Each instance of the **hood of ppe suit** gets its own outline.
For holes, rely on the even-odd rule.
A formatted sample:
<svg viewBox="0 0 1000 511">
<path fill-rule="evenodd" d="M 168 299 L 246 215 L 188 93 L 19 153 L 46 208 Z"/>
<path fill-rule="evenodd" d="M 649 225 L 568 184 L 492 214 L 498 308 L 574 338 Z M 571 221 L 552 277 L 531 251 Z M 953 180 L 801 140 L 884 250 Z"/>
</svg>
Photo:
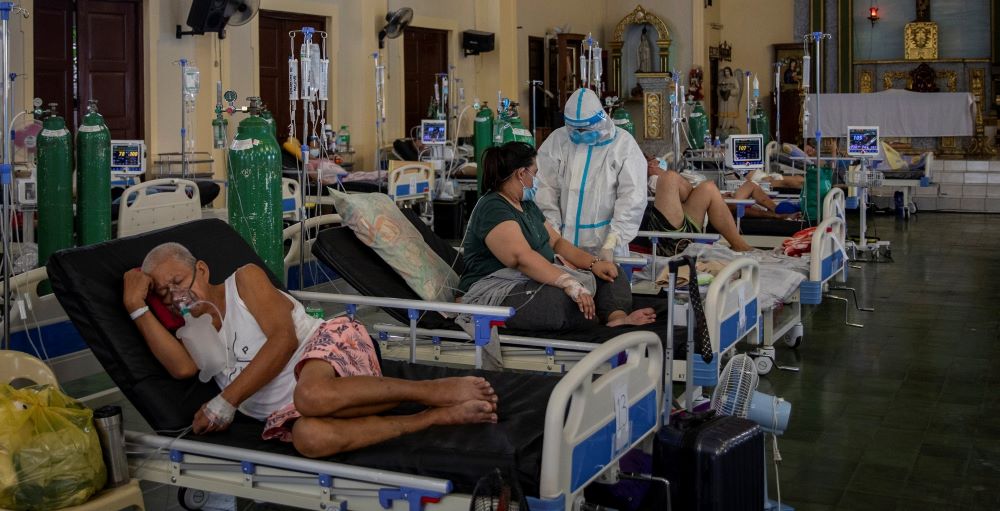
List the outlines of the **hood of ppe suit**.
<svg viewBox="0 0 1000 511">
<path fill-rule="evenodd" d="M 584 145 L 594 145 L 608 142 L 616 136 L 616 127 L 613 121 L 604 110 L 596 93 L 589 89 L 582 88 L 575 91 L 567 101 L 564 107 L 564 118 L 567 129 L 571 131 L 571 139 L 574 143 Z"/>
</svg>

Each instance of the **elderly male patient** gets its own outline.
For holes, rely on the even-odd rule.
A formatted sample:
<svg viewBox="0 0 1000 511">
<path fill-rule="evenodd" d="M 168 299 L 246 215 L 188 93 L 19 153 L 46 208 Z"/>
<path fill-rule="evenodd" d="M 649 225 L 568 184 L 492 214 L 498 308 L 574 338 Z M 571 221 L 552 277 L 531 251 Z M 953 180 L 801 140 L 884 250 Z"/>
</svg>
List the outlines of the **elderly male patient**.
<svg viewBox="0 0 1000 511">
<path fill-rule="evenodd" d="M 200 371 L 191 355 L 147 308 L 144 301 L 151 290 L 175 311 L 188 309 L 193 317 L 209 314 L 215 331 L 196 342 L 219 343 L 226 352 L 226 368 L 213 377 L 223 391 L 200 408 L 193 419 L 193 428 L 196 434 L 225 430 L 232 421 L 237 410 L 266 423 L 262 437 L 289 441 L 306 457 L 320 457 L 357 449 L 439 424 L 464 424 L 496 422 L 497 395 L 484 378 L 470 377 L 412 381 L 383 377 L 372 341 L 363 326 L 343 317 L 326 321 L 310 317 L 299 302 L 273 286 L 264 270 L 251 263 L 240 268 L 219 285 L 210 284 L 210 268 L 178 243 L 166 243 L 151 250 L 140 268 L 124 275 L 124 303 L 154 355 L 176 379 L 190 378 Z M 418 414 L 397 416 L 377 416 L 403 402 L 416 402 L 429 407 Z"/>
</svg>

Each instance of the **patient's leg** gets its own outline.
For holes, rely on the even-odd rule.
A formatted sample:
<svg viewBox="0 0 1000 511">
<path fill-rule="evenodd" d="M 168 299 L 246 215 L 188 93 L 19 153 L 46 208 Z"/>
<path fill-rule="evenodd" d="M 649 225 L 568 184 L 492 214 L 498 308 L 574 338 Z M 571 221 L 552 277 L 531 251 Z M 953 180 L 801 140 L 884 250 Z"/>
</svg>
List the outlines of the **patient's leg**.
<svg viewBox="0 0 1000 511">
<path fill-rule="evenodd" d="M 305 417 L 297 419 L 292 428 L 292 440 L 295 447 L 302 455 L 313 458 L 330 456 L 342 452 L 354 450 L 428 428 L 434 425 L 448 425 L 486 423 L 497 423 L 494 403 L 474 400 L 446 407 L 430 408 L 417 414 L 400 416 L 367 416 L 351 418 Z"/>
<path fill-rule="evenodd" d="M 777 205 L 757 183 L 749 180 L 745 182 L 732 194 L 733 198 L 743 200 L 752 199 L 758 204 L 764 207 L 769 211 L 774 212 Z"/>
<path fill-rule="evenodd" d="M 610 327 L 633 325 L 637 326 L 651 323 L 655 321 L 656 315 L 652 308 L 644 308 L 632 312 L 632 300 L 631 289 L 624 271 L 619 267 L 619 273 L 613 282 L 608 282 L 601 279 L 596 279 L 597 285 L 595 300 L 598 317 Z"/>
<path fill-rule="evenodd" d="M 683 205 L 683 210 L 695 223 L 704 228 L 701 224 L 706 214 L 708 215 L 710 224 L 728 241 L 732 249 L 736 251 L 749 251 L 753 249 L 740 235 L 734 219 L 715 183 L 711 181 L 705 181 L 695 188 L 688 199 Z"/>
<path fill-rule="evenodd" d="M 689 198 L 694 191 L 689 182 L 678 173 L 673 171 L 662 173 L 657 181 L 654 206 L 672 226 L 679 226 L 683 225 L 685 210 L 683 205 Z"/>
<path fill-rule="evenodd" d="M 376 414 L 392 408 L 403 402 L 414 402 L 433 407 L 447 407 L 471 401 L 495 403 L 498 399 L 490 383 L 481 377 L 462 377 L 415 381 L 377 376 L 355 376 L 339 377 L 329 362 L 319 359 L 310 359 L 303 365 L 294 394 L 295 409 L 305 417 L 355 418 Z"/>
</svg>

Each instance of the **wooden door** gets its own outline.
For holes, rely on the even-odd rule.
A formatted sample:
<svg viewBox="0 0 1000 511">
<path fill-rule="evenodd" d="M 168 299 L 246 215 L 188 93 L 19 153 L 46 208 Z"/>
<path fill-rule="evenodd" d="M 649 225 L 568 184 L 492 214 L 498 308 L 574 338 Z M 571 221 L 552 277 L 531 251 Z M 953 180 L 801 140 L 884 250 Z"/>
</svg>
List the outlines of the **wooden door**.
<svg viewBox="0 0 1000 511">
<path fill-rule="evenodd" d="M 75 91 L 73 59 L 75 6 L 72 0 L 35 0 L 32 19 L 34 23 L 34 97 L 41 98 L 48 109 L 48 103 L 57 103 L 57 113 L 66 119 L 67 126 L 72 130 L 75 126 Z"/>
<path fill-rule="evenodd" d="M 405 129 L 407 135 L 413 126 L 419 126 L 421 120 L 426 118 L 434 95 L 435 74 L 448 72 L 447 31 L 409 26 L 404 32 L 404 95 Z"/>
<path fill-rule="evenodd" d="M 544 91 L 548 88 L 544 78 L 545 56 L 544 38 L 540 37 L 529 36 L 528 41 L 529 65 L 529 81 L 542 81 L 542 86 L 537 88 L 529 86 L 529 97 L 528 112 L 534 111 L 537 118 L 535 122 L 537 127 L 551 127 L 551 120 L 548 114 L 550 103 Z M 537 105 L 532 104 L 537 100 Z"/>
<path fill-rule="evenodd" d="M 309 27 L 319 31 L 326 31 L 326 21 L 323 17 L 267 10 L 259 12 L 259 57 L 260 95 L 267 109 L 271 111 L 276 123 L 278 141 L 283 142 L 287 139 L 291 120 L 289 111 L 290 103 L 288 93 L 288 59 L 293 47 L 296 60 L 303 40 L 301 33 L 295 35 L 294 46 L 290 46 L 289 32 Z M 297 123 L 296 137 L 302 137 L 302 103 L 298 102 Z M 322 38 L 314 35 L 313 42 L 322 46 Z M 333 120 L 327 119 L 327 123 L 334 124 Z M 302 139 L 301 143 L 309 143 Z"/>
<path fill-rule="evenodd" d="M 77 0 L 77 29 L 79 85 L 78 113 L 82 116 L 86 112 L 87 100 L 98 99 L 98 108 L 108 126 L 112 139 L 143 139 L 143 69 L 141 0 Z"/>
</svg>

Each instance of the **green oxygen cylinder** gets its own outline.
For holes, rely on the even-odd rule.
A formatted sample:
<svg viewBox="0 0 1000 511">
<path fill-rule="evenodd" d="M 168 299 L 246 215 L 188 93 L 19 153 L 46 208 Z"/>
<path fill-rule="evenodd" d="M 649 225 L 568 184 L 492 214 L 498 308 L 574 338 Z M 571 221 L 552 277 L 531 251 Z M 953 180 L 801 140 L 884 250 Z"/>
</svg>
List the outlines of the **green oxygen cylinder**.
<svg viewBox="0 0 1000 511">
<path fill-rule="evenodd" d="M 37 150 L 38 266 L 45 266 L 50 255 L 59 250 L 73 246 L 74 225 L 73 210 L 73 143 L 71 134 L 66 128 L 64 119 L 54 114 L 57 105 L 51 103 L 49 111 L 53 114 L 43 120 L 43 129 L 37 138 Z"/>
<path fill-rule="evenodd" d="M 270 126 L 261 116 L 260 97 L 249 97 L 248 117 L 239 122 L 236 134 L 229 148 L 228 167 L 228 195 L 229 223 L 254 249 L 275 276 L 284 276 L 282 231 L 281 152 Z"/>
<path fill-rule="evenodd" d="M 103 118 L 98 112 L 96 100 L 89 100 L 87 112 L 77 134 L 77 220 L 79 245 L 84 246 L 109 240 L 111 236 L 111 193 L 110 189 L 111 167 L 111 137 Z"/>
<path fill-rule="evenodd" d="M 629 112 L 624 107 L 618 106 L 612 113 L 612 120 L 616 126 L 622 128 L 635 138 L 635 127 Z"/>
<path fill-rule="evenodd" d="M 501 143 L 507 143 L 513 141 L 522 142 L 535 146 L 534 138 L 530 130 L 526 129 L 517 111 L 518 103 L 508 102 L 505 98 L 504 102 L 507 103 L 507 108 L 498 117 L 498 126 L 501 131 Z"/>
<path fill-rule="evenodd" d="M 751 134 L 759 134 L 763 135 L 763 145 L 766 146 L 770 141 L 770 130 L 769 119 L 762 106 L 758 104 L 751 115 Z"/>
<path fill-rule="evenodd" d="M 492 110 L 488 107 L 487 102 L 482 102 L 475 117 L 473 139 L 475 158 L 477 165 L 477 189 L 480 194 L 482 193 L 482 160 L 485 150 L 493 146 L 493 115 Z"/>
<path fill-rule="evenodd" d="M 708 117 L 701 102 L 699 101 L 694 101 L 688 119 L 688 127 L 690 136 L 689 145 L 693 148 L 698 150 L 705 149 L 705 139 L 708 132 Z"/>
<path fill-rule="evenodd" d="M 276 139 L 276 123 L 271 112 L 267 109 L 263 109 L 261 114 L 261 118 L 269 124 L 271 133 Z"/>
</svg>

